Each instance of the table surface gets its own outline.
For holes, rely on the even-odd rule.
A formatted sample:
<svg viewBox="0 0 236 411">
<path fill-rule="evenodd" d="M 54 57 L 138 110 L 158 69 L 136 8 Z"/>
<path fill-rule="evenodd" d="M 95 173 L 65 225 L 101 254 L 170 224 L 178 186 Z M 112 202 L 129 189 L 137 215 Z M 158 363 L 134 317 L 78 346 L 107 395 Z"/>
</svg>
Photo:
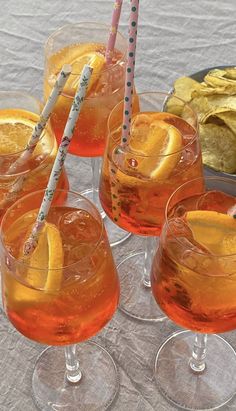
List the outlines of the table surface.
<svg viewBox="0 0 236 411">
<path fill-rule="evenodd" d="M 136 88 L 140 91 L 168 90 L 177 77 L 197 71 L 206 67 L 235 64 L 236 0 L 200 0 L 193 2 L 186 0 L 141 0 L 136 65 Z M 71 0 L 66 2 L 62 0 L 10 0 L 6 2 L 0 0 L 1 9 L 0 18 L 0 90 L 24 90 L 42 99 L 43 59 L 43 45 L 49 34 L 62 25 L 82 21 L 97 21 L 109 23 L 113 0 Z M 177 410 L 164 399 L 155 386 L 153 375 L 153 363 L 158 348 L 168 335 L 178 328 L 168 320 L 162 323 L 144 323 L 131 320 L 118 311 L 111 321 L 95 339 L 103 344 L 113 355 L 120 371 L 120 391 L 116 401 L 110 408 L 115 411 L 149 411 L 153 410 L 164 411 Z M 1 310 L 0 313 L 0 411 L 36 411 L 31 395 L 31 376 L 36 358 L 44 347 L 21 336 L 9 323 Z M 80 191 L 91 186 L 90 160 L 69 156 L 65 163 L 72 188 Z M 114 249 L 114 256 L 118 264 L 129 252 L 143 247 L 143 239 L 132 236 L 125 244 Z M 126 35 L 127 29 L 129 2 L 125 0 L 121 20 L 120 31 Z M 236 349 L 236 333 L 225 333 L 225 337 Z M 231 404 L 222 408 L 226 411 L 236 410 L 236 399 Z"/>
</svg>

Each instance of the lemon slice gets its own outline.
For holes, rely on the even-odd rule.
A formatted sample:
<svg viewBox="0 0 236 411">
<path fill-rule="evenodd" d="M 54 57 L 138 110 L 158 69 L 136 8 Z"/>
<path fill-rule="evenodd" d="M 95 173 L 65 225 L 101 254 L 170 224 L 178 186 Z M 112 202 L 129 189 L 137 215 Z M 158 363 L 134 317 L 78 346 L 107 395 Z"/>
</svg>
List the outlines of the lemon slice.
<svg viewBox="0 0 236 411">
<path fill-rule="evenodd" d="M 101 53 L 97 52 L 89 52 L 81 55 L 71 62 L 70 64 L 72 67 L 72 73 L 77 73 L 76 74 L 76 79 L 74 74 L 72 74 L 69 79 L 67 83 L 67 87 L 69 86 L 70 89 L 76 90 L 78 86 L 80 78 L 80 74 L 85 64 L 87 64 L 93 68 L 93 72 L 91 76 L 87 91 L 88 92 L 89 92 L 98 79 L 99 76 L 105 63 L 105 58 Z"/>
<path fill-rule="evenodd" d="M 200 210 L 202 211 L 190 211 L 186 213 L 186 219 L 189 226 L 193 234 L 194 239 L 200 244 L 207 248 L 212 254 L 219 255 L 228 255 L 236 253 L 236 219 L 229 215 L 212 211 Z"/>
<path fill-rule="evenodd" d="M 33 113 L 28 112 L 23 110 L 18 110 L 10 109 L 8 110 L 0 110 L 0 154 L 12 154 L 17 153 L 24 150 L 31 136 L 34 127 L 39 118 L 36 114 L 34 117 Z"/>
<path fill-rule="evenodd" d="M 46 292 L 54 292 L 60 289 L 62 278 L 62 269 L 64 257 L 62 241 L 60 233 L 57 227 L 52 224 L 46 223 L 39 237 L 38 243 L 35 249 L 27 261 L 30 266 L 27 273 L 27 281 L 35 288 L 42 288 Z"/>
</svg>

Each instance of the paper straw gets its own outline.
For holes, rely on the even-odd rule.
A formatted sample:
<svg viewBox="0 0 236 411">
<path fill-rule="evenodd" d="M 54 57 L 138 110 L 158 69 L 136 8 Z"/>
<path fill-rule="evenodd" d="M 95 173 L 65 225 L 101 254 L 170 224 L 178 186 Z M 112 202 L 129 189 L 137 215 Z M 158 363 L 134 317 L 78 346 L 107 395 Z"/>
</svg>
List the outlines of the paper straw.
<svg viewBox="0 0 236 411">
<path fill-rule="evenodd" d="M 131 0 L 131 7 L 129 23 L 129 28 L 128 51 L 128 56 L 126 70 L 125 89 L 124 108 L 123 115 L 122 134 L 121 145 L 126 145 L 129 139 L 130 131 L 130 127 L 132 112 L 132 98 L 134 83 L 135 54 L 136 50 L 137 27 L 138 23 L 138 18 L 139 0 Z"/>
<path fill-rule="evenodd" d="M 109 37 L 107 45 L 105 55 L 107 65 L 108 64 L 110 64 L 112 60 L 116 39 L 118 28 L 120 17 L 121 9 L 123 1 L 124 0 L 115 0 L 112 18 L 112 20 Z"/>
<path fill-rule="evenodd" d="M 138 20 L 139 0 L 131 0 L 131 6 L 129 22 L 128 54 L 127 64 L 126 68 L 125 91 L 122 129 L 121 146 L 127 145 L 129 139 L 130 131 L 130 127 L 132 112 L 132 98 L 134 83 L 135 54 L 136 50 L 136 46 L 137 30 Z M 119 192 L 118 188 L 120 183 L 117 177 L 116 169 L 111 163 L 109 168 L 110 174 L 110 182 L 111 192 L 112 210 L 113 220 L 118 223 L 121 213 L 121 205 L 119 199 Z"/>
<path fill-rule="evenodd" d="M 65 64 L 62 68 L 55 83 L 50 95 L 41 113 L 39 122 L 35 126 L 29 141 L 24 152 L 21 155 L 16 161 L 16 162 L 11 165 L 8 171 L 9 174 L 16 172 L 17 167 L 21 166 L 26 163 L 31 156 L 38 142 L 43 131 L 50 116 L 58 98 L 61 93 L 68 78 L 71 73 L 72 69 L 71 65 Z"/>
<path fill-rule="evenodd" d="M 62 68 L 59 74 L 49 97 L 41 113 L 39 122 L 35 126 L 29 141 L 24 152 L 21 155 L 10 167 L 7 171 L 7 174 L 13 174 L 17 172 L 17 168 L 22 165 L 26 163 L 31 156 L 38 142 L 43 131 L 55 105 L 58 98 L 61 93 L 66 82 L 72 70 L 71 65 L 65 64 Z M 22 189 L 26 176 L 19 176 L 14 182 L 9 191 L 1 202 L 0 205 L 1 208 L 5 208 L 8 203 L 15 201 L 19 193 Z"/>
<path fill-rule="evenodd" d="M 51 204 L 57 184 L 59 178 L 64 164 L 69 145 L 73 135 L 75 124 L 79 115 L 86 93 L 91 75 L 93 70 L 89 65 L 85 65 L 81 74 L 79 85 L 75 95 L 67 121 L 62 138 L 52 170 L 50 175 L 49 180 L 39 211 L 34 227 L 33 227 L 31 235 L 24 245 L 24 254 L 27 255 L 31 253 L 36 247 L 38 242 L 38 238 L 43 227 L 50 208 Z"/>
</svg>

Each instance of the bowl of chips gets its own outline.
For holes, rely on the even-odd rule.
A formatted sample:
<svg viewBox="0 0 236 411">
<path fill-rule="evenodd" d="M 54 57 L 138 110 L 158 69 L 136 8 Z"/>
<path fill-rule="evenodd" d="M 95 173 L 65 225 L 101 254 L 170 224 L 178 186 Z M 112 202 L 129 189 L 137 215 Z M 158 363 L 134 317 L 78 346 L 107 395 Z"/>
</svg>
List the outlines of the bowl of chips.
<svg viewBox="0 0 236 411">
<path fill-rule="evenodd" d="M 227 175 L 236 178 L 236 67 L 229 66 L 227 67 L 215 67 L 202 70 L 187 77 L 182 77 L 176 80 L 171 94 L 176 96 L 187 102 L 196 113 L 198 117 L 200 138 L 202 151 L 203 163 L 205 167 L 206 174 L 211 175 L 216 174 Z M 165 110 L 179 115 L 180 107 L 176 107 L 171 97 L 165 102 Z"/>
</svg>

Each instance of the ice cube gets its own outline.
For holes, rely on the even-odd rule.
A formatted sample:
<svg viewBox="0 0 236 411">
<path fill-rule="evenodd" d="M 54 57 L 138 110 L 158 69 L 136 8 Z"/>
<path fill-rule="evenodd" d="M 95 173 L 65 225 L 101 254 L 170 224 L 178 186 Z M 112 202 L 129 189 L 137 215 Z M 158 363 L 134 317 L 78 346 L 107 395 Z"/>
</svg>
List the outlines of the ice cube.
<svg viewBox="0 0 236 411">
<path fill-rule="evenodd" d="M 213 191 L 209 191 L 201 196 L 198 200 L 197 205 L 197 209 L 202 210 L 210 210 L 215 211 L 226 214 L 230 214 L 231 215 L 232 210 L 236 211 L 236 202 L 235 197 L 232 196 L 220 191 L 214 190 Z"/>
<path fill-rule="evenodd" d="M 184 218 L 179 218 L 175 217 L 169 221 L 169 227 L 171 231 L 175 236 L 180 237 L 184 236 L 189 238 L 192 239 L 193 237 L 192 232 L 190 228 L 187 224 Z M 182 210 L 181 208 L 179 211 L 184 214 L 181 214 L 182 217 L 185 213 L 185 208 Z"/>
<path fill-rule="evenodd" d="M 77 246 L 71 247 L 70 251 L 69 249 L 67 255 L 68 260 L 68 264 L 72 264 L 82 259 L 90 254 L 93 248 L 92 244 L 88 243 L 81 243 Z"/>
<path fill-rule="evenodd" d="M 173 212 L 174 210 L 174 217 L 183 217 L 187 211 L 186 207 L 182 204 L 179 204 L 174 208 Z M 178 218 L 176 218 L 177 222 L 176 220 L 176 225 L 178 222 Z"/>
<path fill-rule="evenodd" d="M 185 220 L 180 218 L 175 218 L 169 222 L 169 227 L 174 237 L 172 236 L 168 239 L 167 246 L 175 261 L 177 261 L 186 267 L 194 271 L 200 272 L 201 274 L 205 274 L 206 270 L 210 272 L 214 273 L 213 266 L 215 267 L 214 258 L 212 258 L 212 255 L 208 249 L 194 239 L 193 234 L 190 228 L 187 224 Z"/>
<path fill-rule="evenodd" d="M 116 91 L 123 87 L 124 69 L 123 67 L 119 65 L 115 65 L 112 69 L 103 71 L 96 82 L 94 89 L 91 94 L 94 96 L 98 94 L 101 95 L 110 95 Z"/>
<path fill-rule="evenodd" d="M 94 243 L 99 240 L 100 234 L 100 228 L 99 223 L 85 210 L 79 209 L 75 211 L 70 211 L 61 216 L 59 223 L 59 227 L 63 236 L 66 238 L 67 242 L 77 243 L 81 242 L 84 243 L 88 242 L 90 243 Z"/>
<path fill-rule="evenodd" d="M 109 79 L 110 84 L 113 85 L 113 90 L 123 87 L 124 73 L 124 65 L 118 64 L 117 64 L 113 66 L 112 70 L 110 70 L 108 71 Z"/>
</svg>

